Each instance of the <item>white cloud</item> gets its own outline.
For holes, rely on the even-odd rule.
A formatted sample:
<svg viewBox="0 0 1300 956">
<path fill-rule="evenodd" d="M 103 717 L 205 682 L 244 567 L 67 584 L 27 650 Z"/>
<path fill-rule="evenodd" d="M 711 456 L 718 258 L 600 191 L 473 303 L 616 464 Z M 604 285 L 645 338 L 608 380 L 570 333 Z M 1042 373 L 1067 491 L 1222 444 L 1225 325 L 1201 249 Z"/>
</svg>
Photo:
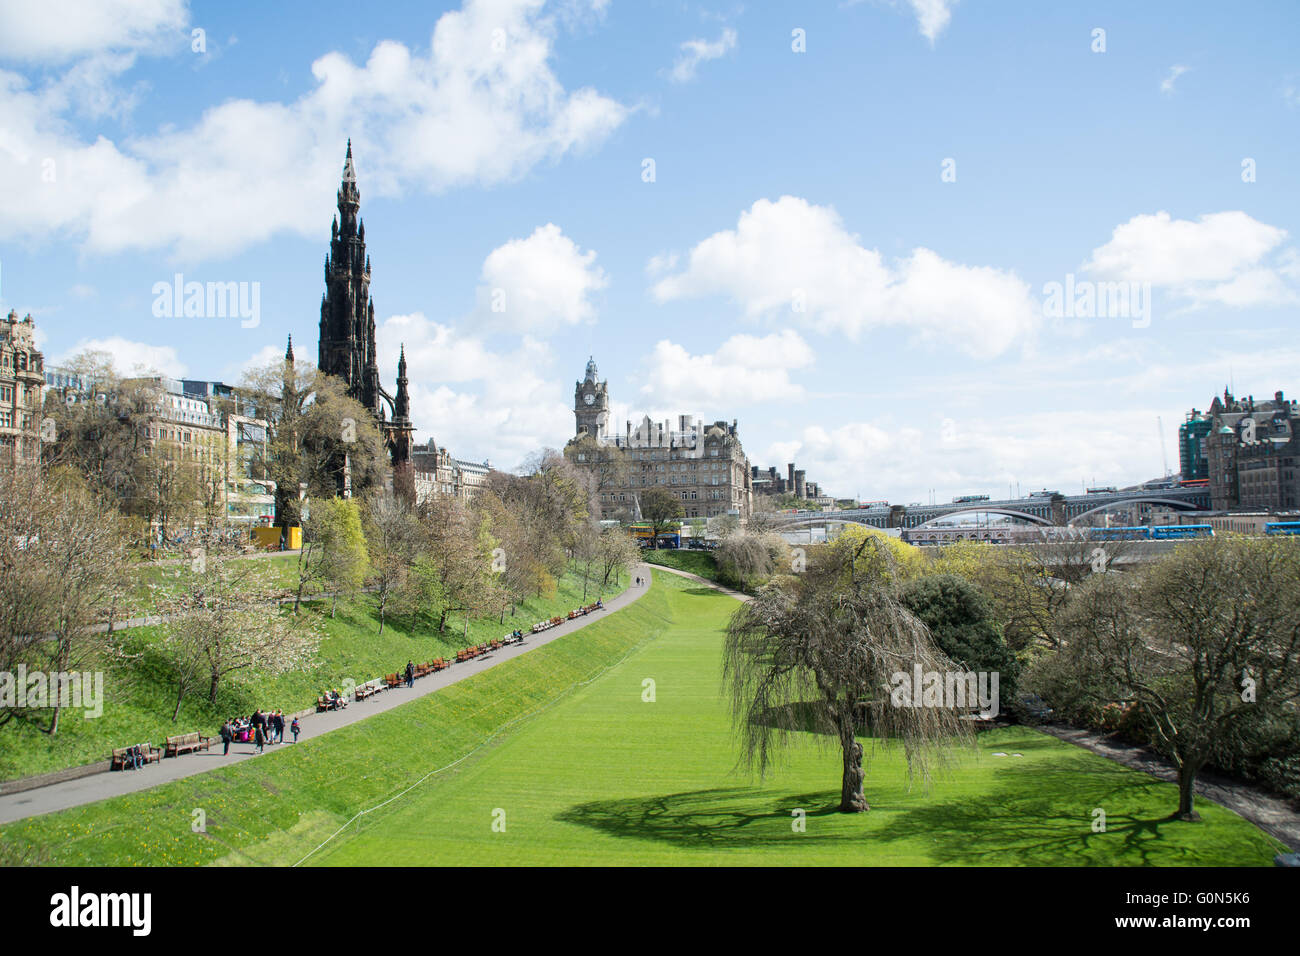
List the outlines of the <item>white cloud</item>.
<svg viewBox="0 0 1300 956">
<path fill-rule="evenodd" d="M 1180 76 L 1189 71 L 1190 68 L 1182 65 L 1173 65 L 1168 75 L 1161 81 L 1160 88 L 1162 93 L 1171 94 L 1175 91 L 1175 83 Z"/>
<path fill-rule="evenodd" d="M 1045 487 L 1068 494 L 1079 492 L 1081 482 L 1106 476 L 1108 484 L 1124 480 L 1115 476 L 1131 475 L 1137 481 L 1160 473 L 1160 453 L 1151 440 L 1157 410 L 1145 416 L 1128 408 L 1128 414 L 1110 416 L 1100 425 L 1095 411 L 1047 411 L 1000 417 L 981 415 L 947 420 L 944 409 L 900 422 L 891 418 L 852 422 L 831 428 L 809 425 L 800 433 L 799 441 L 772 446 L 773 465 L 793 461 L 830 494 L 889 500 L 897 505 L 927 500 L 931 488 L 940 503 L 967 492 L 1004 498 L 1017 482 L 1021 495 Z M 1088 442 L 1077 441 L 1081 433 L 1088 433 Z"/>
<path fill-rule="evenodd" d="M 62 62 L 77 56 L 112 50 L 155 50 L 182 43 L 182 30 L 189 20 L 186 0 L 40 0 L 36 2 L 11 0 L 0 4 L 0 59 L 40 62 Z"/>
<path fill-rule="evenodd" d="M 717 294 L 728 295 L 751 318 L 775 318 L 802 323 L 824 332 L 839 331 L 856 340 L 870 328 L 894 325 L 910 326 L 920 339 L 941 339 L 978 356 L 997 355 L 1034 332 L 1040 311 L 1031 299 L 1028 285 L 1010 271 L 952 263 L 923 247 L 891 266 L 877 250 L 861 246 L 856 235 L 848 233 L 835 210 L 785 195 L 776 201 L 760 200 L 740 215 L 736 229 L 720 231 L 696 244 L 683 271 L 660 279 L 652 289 L 659 302 Z"/>
<path fill-rule="evenodd" d="M 813 351 L 795 330 L 785 330 L 763 337 L 740 334 L 727 339 L 712 355 L 692 355 L 682 346 L 665 339 L 656 344 L 649 358 L 647 382 L 641 389 L 642 394 L 659 407 L 670 407 L 705 415 L 724 414 L 728 409 L 761 402 L 801 400 L 805 394 L 803 387 L 790 381 L 789 371 L 812 366 L 815 360 Z"/>
<path fill-rule="evenodd" d="M 1285 229 L 1262 223 L 1240 210 L 1201 215 L 1196 221 L 1174 219 L 1164 210 L 1153 215 L 1139 215 L 1116 227 L 1109 242 L 1094 250 L 1084 269 L 1102 278 L 1152 283 L 1199 303 L 1217 302 L 1229 306 L 1275 305 L 1296 301 L 1296 293 L 1283 277 L 1297 278 L 1295 249 L 1278 249 L 1289 235 Z M 1266 261 L 1273 252 L 1279 252 L 1275 266 Z"/>
<path fill-rule="evenodd" d="M 719 38 L 713 42 L 700 39 L 693 39 L 683 42 L 680 46 L 680 54 L 668 75 L 675 83 L 686 83 L 694 79 L 698 68 L 701 63 L 720 58 L 737 47 L 738 34 L 733 28 L 724 28 Z"/>
<path fill-rule="evenodd" d="M 244 361 L 227 369 L 229 379 L 236 382 L 241 381 L 246 372 L 263 369 L 274 363 L 282 362 L 285 357 L 286 345 L 269 344 L 264 346 L 250 356 Z M 317 356 L 313 354 L 308 356 L 296 354 L 295 360 L 307 360 L 314 364 Z"/>
<path fill-rule="evenodd" d="M 609 284 L 604 271 L 595 265 L 596 253 L 593 249 L 584 252 L 552 222 L 537 228 L 527 239 L 514 239 L 493 250 L 484 261 L 478 293 L 478 314 L 483 321 L 525 332 L 543 333 L 562 326 L 595 321 L 596 312 L 590 297 Z"/>
<path fill-rule="evenodd" d="M 138 374 L 155 373 L 179 378 L 187 374 L 188 368 L 180 359 L 175 348 L 171 346 L 155 345 L 126 339 L 118 335 L 106 338 L 81 340 L 51 364 L 56 366 L 83 352 L 90 351 L 104 352 L 110 355 L 115 369 L 122 374 Z"/>
<path fill-rule="evenodd" d="M 400 347 L 404 343 L 407 357 L 412 419 L 417 428 L 415 440 L 422 444 L 432 438 L 458 458 L 479 460 L 490 455 L 493 465 L 511 470 L 531 454 L 568 436 L 573 430 L 572 410 L 563 384 L 545 377 L 554 360 L 547 345 L 525 336 L 513 352 L 494 352 L 480 339 L 416 313 L 389 317 L 377 326 L 378 358 L 381 378 L 392 391 Z"/>
<path fill-rule="evenodd" d="M 952 9 L 956 4 L 957 0 L 908 0 L 917 19 L 919 30 L 933 45 L 938 36 L 947 26 L 950 21 Z"/>
<path fill-rule="evenodd" d="M 596 146 L 626 118 L 627 108 L 590 88 L 565 90 L 550 66 L 556 26 L 537 0 L 467 0 L 462 8 L 439 17 L 426 53 L 389 40 L 378 43 L 363 66 L 339 52 L 325 53 L 310 66 L 317 85 L 297 100 L 285 103 L 230 100 L 210 109 L 189 127 L 169 127 L 119 143 L 103 137 L 88 142 L 69 130 L 68 111 L 124 109 L 120 95 L 107 87 L 107 77 L 130 66 L 130 56 L 102 62 L 97 71 L 33 86 L 18 73 L 0 71 L 0 137 L 9 155 L 0 154 L 0 231 L 19 236 L 65 235 L 82 240 L 93 252 L 170 248 L 182 259 L 231 253 L 286 230 L 315 236 L 328 218 L 341 167 L 343 141 L 352 136 L 364 195 L 389 195 L 516 180 L 538 164 Z"/>
</svg>

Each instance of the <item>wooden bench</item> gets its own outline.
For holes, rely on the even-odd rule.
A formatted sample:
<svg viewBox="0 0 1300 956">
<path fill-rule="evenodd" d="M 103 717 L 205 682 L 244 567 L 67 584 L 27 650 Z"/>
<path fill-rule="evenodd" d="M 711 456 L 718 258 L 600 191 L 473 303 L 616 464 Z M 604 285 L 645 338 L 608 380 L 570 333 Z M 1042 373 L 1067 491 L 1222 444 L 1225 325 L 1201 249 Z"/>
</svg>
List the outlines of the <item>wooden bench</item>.
<svg viewBox="0 0 1300 956">
<path fill-rule="evenodd" d="M 375 692 L 373 688 L 367 684 L 357 685 L 354 689 L 354 699 L 358 701 L 364 700 Z"/>
<path fill-rule="evenodd" d="M 183 753 L 209 749 L 213 738 L 209 736 L 203 736 L 196 732 L 191 732 L 186 734 L 170 736 L 166 738 L 166 748 L 165 755 L 171 757 L 178 756 Z"/>
<path fill-rule="evenodd" d="M 163 752 L 158 748 L 148 743 L 137 744 L 141 751 L 143 764 L 160 761 Z M 111 770 L 123 770 L 127 763 L 127 754 L 131 747 L 113 748 L 111 756 Z"/>
</svg>

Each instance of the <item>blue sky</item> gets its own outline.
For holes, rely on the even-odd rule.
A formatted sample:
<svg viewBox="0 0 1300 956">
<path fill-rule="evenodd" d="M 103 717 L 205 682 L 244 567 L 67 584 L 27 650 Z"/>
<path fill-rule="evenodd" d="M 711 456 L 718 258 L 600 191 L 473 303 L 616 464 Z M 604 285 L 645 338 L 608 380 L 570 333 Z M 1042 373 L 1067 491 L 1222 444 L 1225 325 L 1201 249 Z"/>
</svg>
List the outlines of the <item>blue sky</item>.
<svg viewBox="0 0 1300 956">
<path fill-rule="evenodd" d="M 298 356 L 314 359 L 324 260 L 346 139 L 352 137 L 373 274 L 382 374 L 392 388 L 399 342 L 407 347 L 418 437 L 507 468 L 573 434 L 572 385 L 593 353 L 615 401 L 615 422 L 643 415 L 737 419 L 750 461 L 765 466 L 795 461 L 832 493 L 907 502 L 964 494 L 1129 483 L 1161 473 L 1161 438 L 1176 469 L 1176 424 L 1233 380 L 1237 393 L 1296 392 L 1297 212 L 1300 16 L 1292 3 L 1059 3 L 925 0 L 742 4 L 607 0 L 232 4 L 147 0 L 47 0 L 40 4 L 0 2 L 0 307 L 35 315 L 48 363 L 90 347 L 111 351 L 120 367 L 237 382 L 246 366 L 276 357 L 292 332 Z M 259 319 L 155 316 L 153 287 L 180 272 L 187 281 L 258 283 Z M 1138 317 L 1079 300 L 1069 310 L 1052 307 L 1051 283 L 1121 294 Z"/>
</svg>

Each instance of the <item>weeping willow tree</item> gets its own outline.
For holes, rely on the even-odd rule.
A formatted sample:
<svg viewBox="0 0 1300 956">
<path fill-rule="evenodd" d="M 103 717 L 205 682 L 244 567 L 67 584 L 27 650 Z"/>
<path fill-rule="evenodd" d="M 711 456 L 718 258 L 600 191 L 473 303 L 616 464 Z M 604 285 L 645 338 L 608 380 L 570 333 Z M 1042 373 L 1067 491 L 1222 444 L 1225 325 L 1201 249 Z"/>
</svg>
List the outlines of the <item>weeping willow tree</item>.
<svg viewBox="0 0 1300 956">
<path fill-rule="evenodd" d="M 734 725 L 742 747 L 741 764 L 764 775 L 797 732 L 813 731 L 822 741 L 837 740 L 843 756 L 840 812 L 861 812 L 870 809 L 863 791 L 863 748 L 856 737 L 869 735 L 888 745 L 901 742 L 906 754 L 909 774 L 927 782 L 954 745 L 970 742 L 970 731 L 953 708 L 926 706 L 894 706 L 889 692 L 897 674 L 912 674 L 918 664 L 923 672 L 949 672 L 954 666 L 936 647 L 926 626 L 898 600 L 898 564 L 887 546 L 875 535 L 857 536 L 817 549 L 803 574 L 778 579 L 734 613 L 724 645 L 723 680 L 730 697 Z"/>
</svg>

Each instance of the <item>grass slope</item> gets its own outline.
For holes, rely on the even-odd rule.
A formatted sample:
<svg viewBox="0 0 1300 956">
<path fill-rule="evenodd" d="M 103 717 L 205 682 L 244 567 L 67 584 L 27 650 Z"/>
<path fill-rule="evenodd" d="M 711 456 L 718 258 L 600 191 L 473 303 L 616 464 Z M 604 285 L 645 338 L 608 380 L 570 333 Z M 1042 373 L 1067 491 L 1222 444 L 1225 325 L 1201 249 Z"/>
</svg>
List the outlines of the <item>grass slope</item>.
<svg viewBox="0 0 1300 956">
<path fill-rule="evenodd" d="M 329 601 L 307 607 L 324 635 L 314 666 L 275 677 L 238 673 L 223 680 L 215 706 L 208 702 L 206 684 L 187 695 L 175 724 L 171 720 L 176 694 L 159 651 L 157 627 L 143 627 L 121 632 L 125 648 L 137 658 L 127 663 L 111 660 L 79 669 L 104 671 L 104 713 L 100 718 L 86 719 L 80 710 L 63 714 L 57 737 L 47 735 L 48 716 L 32 722 L 14 721 L 0 729 L 0 779 L 6 780 L 106 759 L 112 748 L 148 740 L 160 746 L 166 736 L 196 730 L 214 736 L 225 718 L 236 714 L 247 715 L 259 707 L 290 712 L 313 706 L 317 695 L 326 687 L 341 687 L 346 677 L 361 682 L 403 669 L 408 660 L 424 661 L 503 634 L 582 605 L 582 578 L 572 574 L 560 579 L 554 596 L 528 600 L 500 625 L 497 618 L 471 621 L 468 641 L 462 636 L 463 618 L 450 619 L 445 637 L 430 629 L 413 629 L 409 621 L 395 621 L 390 614 L 380 637 L 372 600 L 364 596 L 354 601 L 340 601 L 336 618 L 329 618 Z"/>
<path fill-rule="evenodd" d="M 663 550 L 643 549 L 642 554 L 643 560 L 647 563 L 676 569 L 696 574 L 709 580 L 718 580 L 718 571 L 714 554 L 708 551 L 688 550 Z"/>
<path fill-rule="evenodd" d="M 574 684 L 587 681 L 668 626 L 666 592 L 654 588 L 634 605 L 540 648 L 438 692 L 321 737 L 286 746 L 249 761 L 129 795 L 0 827 L 0 865 L 29 864 L 86 865 L 192 865 L 218 862 L 284 864 L 298 860 L 353 815 L 409 787 L 425 774 L 473 751 L 505 726 L 559 700 Z M 191 833 L 192 811 L 198 807 L 206 813 L 207 833 Z"/>
<path fill-rule="evenodd" d="M 721 631 L 735 602 L 670 575 L 657 575 L 654 589 L 634 605 L 567 637 L 446 690 L 345 730 L 229 768 L 131 796 L 0 828 L 0 854 L 13 861 L 69 863 L 293 863 L 359 812 L 414 788 L 348 828 L 308 862 L 329 865 L 527 864 L 1152 865 L 1267 865 L 1280 845 L 1232 812 L 1201 802 L 1202 824 L 1164 821 L 1176 802 L 1176 788 L 1026 728 L 985 734 L 930 790 L 908 784 L 901 754 L 877 750 L 867 769 L 871 813 L 846 817 L 830 810 L 838 795 L 839 754 L 806 740 L 764 784 L 730 773 L 736 754 L 717 680 Z M 207 811 L 208 834 L 190 833 L 191 809 Z M 1095 807 L 1107 812 L 1107 832 L 1092 832 Z M 794 832 L 792 810 L 806 811 L 806 832 Z M 655 702 L 642 700 L 647 677 L 655 681 Z M 465 760 L 418 783 L 428 772 L 469 754 Z"/>
</svg>

